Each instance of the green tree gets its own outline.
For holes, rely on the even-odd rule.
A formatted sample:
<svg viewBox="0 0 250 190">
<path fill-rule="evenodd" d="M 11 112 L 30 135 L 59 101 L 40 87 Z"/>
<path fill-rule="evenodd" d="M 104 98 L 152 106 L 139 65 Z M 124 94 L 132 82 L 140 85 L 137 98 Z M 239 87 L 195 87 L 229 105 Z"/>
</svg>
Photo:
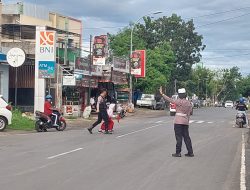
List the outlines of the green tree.
<svg viewBox="0 0 250 190">
<path fill-rule="evenodd" d="M 212 89 L 211 82 L 214 76 L 214 72 L 209 69 L 205 67 L 199 65 L 194 68 L 193 68 L 191 72 L 191 76 L 189 80 L 182 82 L 182 86 L 184 86 L 187 90 L 190 96 L 191 95 L 195 94 L 200 98 L 204 99 L 207 97 L 212 97 Z"/>
<path fill-rule="evenodd" d="M 173 82 L 176 78 L 180 84 L 190 79 L 192 71 L 192 65 L 199 62 L 201 58 L 200 52 L 206 47 L 202 43 L 203 37 L 196 32 L 193 21 L 191 20 L 186 22 L 180 17 L 174 14 L 170 17 L 164 17 L 154 20 L 149 17 L 144 17 L 144 24 L 136 24 L 133 36 L 133 49 L 147 49 L 147 74 L 145 79 L 139 79 L 136 85 L 136 87 L 143 89 L 148 92 L 152 92 L 161 85 L 168 85 L 168 91 L 173 94 Z M 110 43 L 110 47 L 115 55 L 120 56 L 128 56 L 130 48 L 130 38 L 131 28 L 125 28 L 115 35 L 109 35 Z M 191 82 L 187 85 L 190 86 Z"/>
<path fill-rule="evenodd" d="M 246 76 L 248 77 L 243 77 L 241 80 L 237 81 L 237 90 L 240 92 L 238 93 L 244 97 L 249 97 L 250 95 L 250 75 Z"/>
<path fill-rule="evenodd" d="M 203 37 L 196 32 L 194 24 L 192 20 L 186 22 L 180 17 L 174 14 L 170 17 L 165 16 L 160 18 L 156 20 L 152 20 L 150 17 L 144 18 L 145 24 L 139 24 L 137 28 L 137 32 L 146 43 L 146 48 L 151 49 L 159 44 L 166 42 L 170 43 L 170 45 L 174 53 L 176 58 L 175 65 L 172 77 L 180 81 L 187 80 L 191 73 L 191 69 L 193 64 L 200 62 L 202 56 L 200 52 L 204 50 L 205 46 L 202 42 Z"/>
<path fill-rule="evenodd" d="M 215 81 L 216 79 L 216 100 L 222 101 L 231 100 L 236 100 L 239 96 L 239 92 L 237 89 L 237 81 L 241 80 L 241 75 L 238 67 L 233 67 L 229 69 L 224 69 L 217 71 Z"/>
<path fill-rule="evenodd" d="M 175 59 L 174 60 L 174 55 L 169 44 L 165 43 L 156 48 L 152 50 L 148 50 L 147 53 L 147 64 L 146 69 L 147 73 L 145 79 L 138 79 L 137 83 L 135 83 L 135 87 L 139 89 L 140 89 L 146 93 L 155 93 L 159 87 L 160 86 L 165 86 L 168 84 L 171 73 L 171 64 Z"/>
<path fill-rule="evenodd" d="M 124 28 L 115 35 L 111 35 L 109 34 L 110 45 L 110 49 L 112 50 L 114 55 L 119 56 L 124 56 L 128 57 L 130 53 L 130 39 L 131 29 L 129 28 Z M 133 48 L 136 49 L 145 49 L 146 46 L 144 40 L 139 37 L 137 33 L 134 33 L 133 36 Z"/>
</svg>

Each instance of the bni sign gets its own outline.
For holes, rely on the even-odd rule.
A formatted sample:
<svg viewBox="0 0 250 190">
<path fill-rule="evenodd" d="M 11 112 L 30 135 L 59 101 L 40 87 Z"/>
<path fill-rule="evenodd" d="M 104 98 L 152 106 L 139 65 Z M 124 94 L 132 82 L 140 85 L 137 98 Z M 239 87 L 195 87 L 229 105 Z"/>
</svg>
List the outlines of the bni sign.
<svg viewBox="0 0 250 190">
<path fill-rule="evenodd" d="M 55 31 L 51 31 L 41 30 L 42 31 L 37 31 L 36 44 L 36 63 L 38 66 L 38 78 L 54 78 L 55 76 L 55 67 L 56 61 L 55 63 L 56 57 L 56 33 Z"/>
</svg>

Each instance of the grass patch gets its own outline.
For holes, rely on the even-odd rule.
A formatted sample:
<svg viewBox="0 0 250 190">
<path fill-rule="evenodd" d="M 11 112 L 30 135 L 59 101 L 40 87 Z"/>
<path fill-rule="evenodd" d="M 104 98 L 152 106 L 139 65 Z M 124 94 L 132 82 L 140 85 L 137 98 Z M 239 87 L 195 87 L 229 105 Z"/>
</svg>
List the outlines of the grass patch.
<svg viewBox="0 0 250 190">
<path fill-rule="evenodd" d="M 16 109 L 12 111 L 13 116 L 12 117 L 12 124 L 9 126 L 8 127 L 9 129 L 16 130 L 30 131 L 34 130 L 35 121 L 32 120 L 25 117 L 22 117 L 22 112 L 20 110 Z"/>
</svg>

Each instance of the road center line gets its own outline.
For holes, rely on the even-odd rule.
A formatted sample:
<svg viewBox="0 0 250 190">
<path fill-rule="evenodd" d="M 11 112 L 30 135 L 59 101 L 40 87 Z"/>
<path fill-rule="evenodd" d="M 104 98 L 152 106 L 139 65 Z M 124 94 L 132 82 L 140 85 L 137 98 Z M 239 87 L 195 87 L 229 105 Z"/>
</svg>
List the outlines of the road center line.
<svg viewBox="0 0 250 190">
<path fill-rule="evenodd" d="M 46 159 L 52 159 L 63 156 L 69 154 L 82 150 L 84 148 L 79 148 L 66 152 L 52 156 L 51 156 Z"/>
<path fill-rule="evenodd" d="M 241 166 L 240 181 L 240 190 L 246 190 L 246 171 L 245 156 L 245 141 L 244 134 L 242 134 L 242 149 L 241 162 Z"/>
<path fill-rule="evenodd" d="M 197 121 L 196 124 L 201 124 L 205 122 L 206 121 Z"/>
<path fill-rule="evenodd" d="M 120 138 L 130 135 L 140 132 L 148 130 L 154 128 L 161 126 L 163 124 L 160 124 L 156 125 L 143 129 L 135 131 L 122 135 L 116 137 L 116 138 Z"/>
<path fill-rule="evenodd" d="M 155 123 L 163 123 L 165 121 L 158 121 Z"/>
</svg>

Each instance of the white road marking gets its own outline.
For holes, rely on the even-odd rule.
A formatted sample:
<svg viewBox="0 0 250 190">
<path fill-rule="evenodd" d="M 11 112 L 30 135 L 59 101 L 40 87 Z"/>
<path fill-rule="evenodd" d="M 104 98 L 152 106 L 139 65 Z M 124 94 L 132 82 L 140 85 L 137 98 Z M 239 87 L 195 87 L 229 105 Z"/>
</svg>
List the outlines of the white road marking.
<svg viewBox="0 0 250 190">
<path fill-rule="evenodd" d="M 205 122 L 206 121 L 197 121 L 196 124 L 201 124 Z"/>
<path fill-rule="evenodd" d="M 160 124 L 156 125 L 143 129 L 135 131 L 122 135 L 116 137 L 116 138 L 120 138 L 130 135 L 140 132 L 148 130 L 154 128 L 161 126 L 163 124 Z"/>
<path fill-rule="evenodd" d="M 51 156 L 46 159 L 52 159 L 63 156 L 69 154 L 82 150 L 84 148 L 79 148 L 66 152 L 52 156 Z"/>
<path fill-rule="evenodd" d="M 246 190 L 246 171 L 245 156 L 245 138 L 243 133 L 242 136 L 242 150 L 241 161 L 241 165 L 240 180 L 240 190 Z"/>
<path fill-rule="evenodd" d="M 213 124 L 215 122 L 206 122 L 209 124 Z"/>
<path fill-rule="evenodd" d="M 165 121 L 156 121 L 158 122 L 154 122 L 157 123 L 163 123 Z"/>
<path fill-rule="evenodd" d="M 194 122 L 194 120 L 190 120 L 189 122 L 190 124 Z"/>
<path fill-rule="evenodd" d="M 27 174 L 35 172 L 39 170 L 44 169 L 50 166 L 56 164 L 54 163 L 48 163 L 50 164 L 43 165 L 39 167 L 29 169 L 25 171 L 24 171 L 14 174 L 14 176 L 26 175 Z"/>
</svg>

